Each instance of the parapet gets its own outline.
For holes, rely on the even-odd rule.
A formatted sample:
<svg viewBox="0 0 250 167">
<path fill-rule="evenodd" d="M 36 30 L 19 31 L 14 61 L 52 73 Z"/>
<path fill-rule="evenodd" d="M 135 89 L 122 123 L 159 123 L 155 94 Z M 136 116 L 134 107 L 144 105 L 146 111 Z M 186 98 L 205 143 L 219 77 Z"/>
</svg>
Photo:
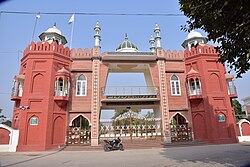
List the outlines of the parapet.
<svg viewBox="0 0 250 167">
<path fill-rule="evenodd" d="M 28 45 L 24 51 L 24 56 L 31 52 L 52 52 L 60 54 L 65 56 L 70 57 L 70 51 L 68 47 L 64 48 L 65 47 L 61 44 L 62 45 L 58 45 L 55 41 L 51 43 L 51 44 L 47 42 L 37 42 L 39 43 L 30 42 L 32 43 Z"/>
<path fill-rule="evenodd" d="M 72 49 L 71 52 L 71 56 L 70 54 L 71 58 L 91 58 L 92 56 L 92 51 L 87 48 L 86 47 L 83 51 L 81 48 L 77 49 L 77 52 L 76 49 Z"/>
<path fill-rule="evenodd" d="M 174 51 L 167 50 L 164 54 L 164 56 L 166 59 L 167 60 L 183 60 L 184 58 L 184 56 L 183 51 L 178 51 L 174 50 Z"/>
<path fill-rule="evenodd" d="M 217 57 L 218 53 L 214 47 L 215 46 L 203 45 L 205 46 L 198 45 L 197 47 L 193 47 L 189 50 L 190 49 L 186 49 L 184 52 L 184 57 L 187 58 L 197 55 L 201 54 L 205 55 L 203 54 L 216 55 Z"/>
</svg>

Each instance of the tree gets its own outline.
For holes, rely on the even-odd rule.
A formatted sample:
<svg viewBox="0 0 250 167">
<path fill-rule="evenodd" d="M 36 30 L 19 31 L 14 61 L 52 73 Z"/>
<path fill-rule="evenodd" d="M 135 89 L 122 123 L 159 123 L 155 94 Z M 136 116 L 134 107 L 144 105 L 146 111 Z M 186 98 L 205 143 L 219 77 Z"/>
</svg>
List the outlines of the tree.
<svg viewBox="0 0 250 167">
<path fill-rule="evenodd" d="M 129 111 L 130 110 L 125 109 L 123 110 L 116 110 L 114 115 L 113 115 L 112 119 L 115 119 L 121 115 Z M 140 113 L 140 110 L 134 110 L 131 112 Z"/>
<path fill-rule="evenodd" d="M 219 43 L 219 46 L 215 48 L 218 50 L 219 56 L 219 61 L 223 63 L 228 63 L 229 67 L 235 70 L 237 77 L 241 77 L 243 73 L 244 73 L 250 69 L 250 29 L 250 5 L 248 0 L 227 0 L 223 1 L 219 0 L 179 0 L 180 10 L 184 12 L 184 15 L 189 18 L 186 25 L 182 26 L 182 30 L 186 31 L 190 31 L 193 29 L 201 29 L 208 33 L 208 39 Z"/>
<path fill-rule="evenodd" d="M 151 112 L 149 110 L 145 116 L 146 119 L 150 119 L 154 118 L 154 112 Z"/>
<path fill-rule="evenodd" d="M 10 126 L 11 126 L 11 121 L 6 119 L 6 115 L 5 117 L 2 113 L 1 115 L 2 111 L 2 110 L 0 107 L 0 123 Z"/>
<path fill-rule="evenodd" d="M 242 106 L 239 102 L 238 100 L 234 99 L 233 101 L 233 105 L 236 119 L 238 121 L 241 117 L 242 119 L 242 114 L 244 114 L 242 110 Z"/>
</svg>

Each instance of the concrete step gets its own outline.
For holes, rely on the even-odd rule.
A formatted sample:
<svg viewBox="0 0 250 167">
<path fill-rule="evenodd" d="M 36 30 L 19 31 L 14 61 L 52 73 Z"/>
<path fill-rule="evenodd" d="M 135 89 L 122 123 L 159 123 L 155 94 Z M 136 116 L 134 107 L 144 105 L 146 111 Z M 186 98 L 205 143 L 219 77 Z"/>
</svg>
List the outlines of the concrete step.
<svg viewBox="0 0 250 167">
<path fill-rule="evenodd" d="M 193 141 L 187 142 L 181 142 L 169 143 L 165 143 L 160 140 L 134 140 L 131 144 L 130 140 L 125 140 L 123 141 L 122 141 L 125 150 L 138 149 L 145 149 L 158 148 L 162 148 L 181 147 L 186 147 L 195 146 L 204 145 L 205 143 Z M 69 145 L 67 146 L 62 150 L 67 151 L 98 151 L 103 150 L 103 148 L 104 142 L 101 142 L 98 146 L 82 145 Z"/>
</svg>

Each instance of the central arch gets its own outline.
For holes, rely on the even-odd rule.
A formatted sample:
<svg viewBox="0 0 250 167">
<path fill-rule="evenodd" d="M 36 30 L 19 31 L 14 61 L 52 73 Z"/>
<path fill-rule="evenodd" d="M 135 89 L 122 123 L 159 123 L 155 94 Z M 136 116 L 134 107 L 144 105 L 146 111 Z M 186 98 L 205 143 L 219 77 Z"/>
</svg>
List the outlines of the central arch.
<svg viewBox="0 0 250 167">
<path fill-rule="evenodd" d="M 191 141 L 192 139 L 192 133 L 191 128 L 188 123 L 188 121 L 185 116 L 179 113 L 177 113 L 173 115 L 170 120 L 171 130 L 171 141 L 174 142 L 182 142 Z"/>
</svg>

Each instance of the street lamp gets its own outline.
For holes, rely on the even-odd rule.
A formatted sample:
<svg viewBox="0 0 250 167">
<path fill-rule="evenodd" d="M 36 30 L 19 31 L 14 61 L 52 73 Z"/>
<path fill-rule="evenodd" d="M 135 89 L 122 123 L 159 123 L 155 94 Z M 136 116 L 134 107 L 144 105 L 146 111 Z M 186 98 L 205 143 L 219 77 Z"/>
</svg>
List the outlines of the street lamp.
<svg viewBox="0 0 250 167">
<path fill-rule="evenodd" d="M 22 110 L 26 110 L 29 109 L 29 106 L 20 106 L 18 107 Z"/>
</svg>

